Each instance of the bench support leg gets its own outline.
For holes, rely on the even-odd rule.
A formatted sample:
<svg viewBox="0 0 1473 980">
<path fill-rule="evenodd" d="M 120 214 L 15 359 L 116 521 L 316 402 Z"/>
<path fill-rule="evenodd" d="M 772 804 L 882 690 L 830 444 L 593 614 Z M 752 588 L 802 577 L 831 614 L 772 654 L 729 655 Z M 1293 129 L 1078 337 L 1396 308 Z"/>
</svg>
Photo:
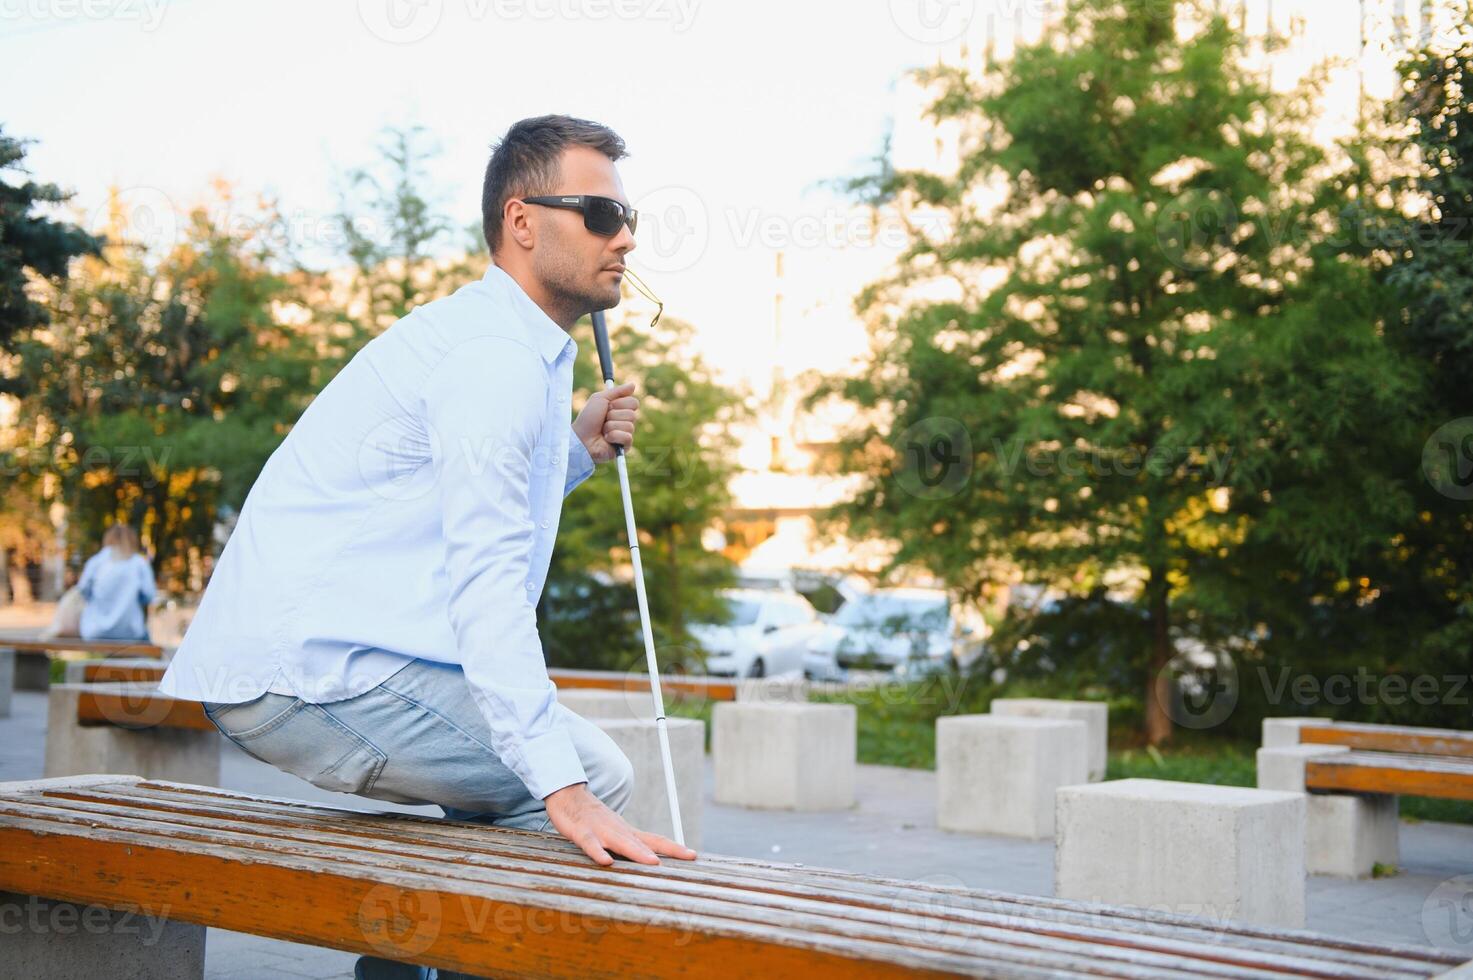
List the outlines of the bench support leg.
<svg viewBox="0 0 1473 980">
<path fill-rule="evenodd" d="M 11 713 L 12 694 L 15 684 L 15 675 L 16 669 L 15 652 L 10 649 L 0 649 L 0 718 L 9 717 Z"/>
<path fill-rule="evenodd" d="M 1314 794 L 1309 794 L 1306 851 L 1307 870 L 1311 873 L 1356 878 L 1371 877 L 1377 864 L 1392 867 L 1398 863 L 1399 796 L 1379 794 Z"/>
<path fill-rule="evenodd" d="M 90 685 L 60 684 L 50 688 L 44 770 L 46 778 L 95 773 L 117 773 L 209 786 L 219 786 L 222 737 L 216 731 L 158 728 L 134 730 L 106 725 L 81 726 L 76 722 L 79 697 Z"/>
<path fill-rule="evenodd" d="M 0 975 L 45 980 L 69 980 L 76 977 L 108 977 L 117 980 L 203 980 L 206 927 L 167 919 L 139 911 L 124 911 L 0 891 Z"/>
</svg>

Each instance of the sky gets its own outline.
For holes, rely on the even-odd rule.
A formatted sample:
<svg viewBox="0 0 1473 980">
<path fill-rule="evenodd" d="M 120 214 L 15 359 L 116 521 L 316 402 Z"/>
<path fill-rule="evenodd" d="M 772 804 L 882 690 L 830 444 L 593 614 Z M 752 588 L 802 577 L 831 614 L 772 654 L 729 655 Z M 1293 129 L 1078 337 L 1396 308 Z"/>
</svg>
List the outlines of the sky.
<svg viewBox="0 0 1473 980">
<path fill-rule="evenodd" d="M 244 201 L 261 192 L 278 199 L 296 244 L 319 266 L 341 264 L 330 219 L 343 173 L 373 161 L 385 125 L 423 125 L 442 151 L 431 166 L 431 193 L 458 228 L 479 220 L 480 181 L 491 144 L 514 120 L 561 111 L 607 123 L 623 136 L 632 154 L 618 165 L 627 194 L 643 216 L 630 264 L 666 302 L 666 313 L 694 324 L 698 348 L 725 379 L 760 388 L 778 357 L 790 375 L 809 367 L 832 371 L 862 354 L 867 342 L 850 304 L 856 291 L 889 268 L 902 243 L 893 224 L 874 235 L 831 182 L 867 172 L 893 125 L 906 152 L 930 152 L 916 94 L 901 82 L 910 68 L 979 51 L 986 39 L 1038 36 L 1055 4 L 1046 0 L 475 0 L 0 0 L 0 120 L 11 135 L 35 140 L 27 162 L 35 175 L 77 192 L 73 207 L 95 228 L 110 186 L 156 221 L 151 234 L 168 239 L 168 214 L 209 198 L 213 179 L 231 181 Z M 1356 47 L 1351 0 L 1240 0 L 1249 22 L 1305 17 L 1305 46 L 1316 56 Z M 784 253 L 782 333 L 774 339 L 775 258 Z M 1376 0 L 1410 14 L 1415 0 Z"/>
<path fill-rule="evenodd" d="M 696 325 L 701 346 L 719 369 L 759 376 L 772 355 L 775 251 L 785 251 L 785 310 L 811 334 L 785 342 L 796 368 L 863 345 L 848 304 L 853 290 L 884 269 L 897 244 L 894 234 L 871 237 L 827 182 L 863 173 L 877 153 L 897 108 L 896 83 L 909 67 L 933 61 L 951 39 L 946 0 L 867 0 L 855 4 L 717 0 L 367 0 L 219 2 L 193 0 L 0 0 L 0 120 L 11 135 L 34 139 L 27 162 L 34 175 L 77 192 L 74 206 L 94 220 L 110 185 L 123 189 L 124 200 L 183 208 L 208 196 L 214 178 L 278 197 L 301 244 L 332 241 L 324 231 L 343 171 L 372 161 L 384 125 L 425 126 L 443 151 L 432 165 L 434 188 L 458 227 L 479 220 L 480 181 L 491 143 L 516 119 L 559 111 L 604 122 L 623 135 L 632 155 L 618 165 L 627 192 L 644 216 L 631 264 L 666 302 L 666 311 Z"/>
</svg>

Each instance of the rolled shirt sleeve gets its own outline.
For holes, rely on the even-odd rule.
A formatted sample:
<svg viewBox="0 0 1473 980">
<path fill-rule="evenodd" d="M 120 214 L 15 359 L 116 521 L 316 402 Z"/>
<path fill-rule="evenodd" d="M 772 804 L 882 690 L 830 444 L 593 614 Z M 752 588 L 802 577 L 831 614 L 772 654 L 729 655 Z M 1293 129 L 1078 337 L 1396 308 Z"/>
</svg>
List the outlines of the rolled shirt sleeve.
<svg viewBox="0 0 1473 980">
<path fill-rule="evenodd" d="M 538 353 L 507 337 L 480 337 L 457 346 L 429 375 L 424 395 L 432 458 L 441 502 L 450 618 L 467 683 L 491 730 L 494 751 L 539 800 L 565 786 L 588 781 L 570 734 L 555 720 L 555 688 L 548 676 L 533 604 L 524 585 L 528 580 L 534 527 L 529 488 L 534 471 L 534 450 L 546 414 L 547 380 Z"/>
<path fill-rule="evenodd" d="M 574 430 L 570 436 L 568 465 L 564 493 L 564 498 L 578 485 L 592 475 L 595 469 L 595 463 L 585 445 Z"/>
</svg>

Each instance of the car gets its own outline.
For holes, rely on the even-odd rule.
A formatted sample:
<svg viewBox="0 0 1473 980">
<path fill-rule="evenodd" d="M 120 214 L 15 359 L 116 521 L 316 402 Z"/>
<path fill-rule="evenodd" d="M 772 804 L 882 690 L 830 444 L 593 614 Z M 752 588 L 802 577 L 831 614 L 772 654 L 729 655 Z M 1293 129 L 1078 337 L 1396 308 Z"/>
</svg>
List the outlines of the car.
<svg viewBox="0 0 1473 980">
<path fill-rule="evenodd" d="M 919 588 L 883 588 L 852 596 L 830 619 L 824 630 L 809 644 L 804 656 L 804 676 L 818 680 L 844 680 L 852 670 L 880 670 L 911 677 L 969 663 L 980 655 L 987 628 L 979 616 L 957 609 L 943 590 Z"/>
<path fill-rule="evenodd" d="M 824 627 L 812 605 L 800 594 L 764 589 L 733 588 L 720 591 L 731 612 L 731 620 L 725 623 L 694 624 L 688 630 L 706 652 L 705 671 L 710 676 L 757 677 L 796 674 L 802 670 L 804 651 L 809 643 Z"/>
</svg>

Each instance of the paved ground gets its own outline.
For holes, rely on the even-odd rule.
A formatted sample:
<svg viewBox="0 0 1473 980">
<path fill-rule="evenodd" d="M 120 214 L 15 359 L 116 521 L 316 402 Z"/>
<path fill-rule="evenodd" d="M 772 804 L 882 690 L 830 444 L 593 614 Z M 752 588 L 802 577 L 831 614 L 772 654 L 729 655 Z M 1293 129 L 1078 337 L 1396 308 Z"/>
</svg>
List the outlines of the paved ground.
<svg viewBox="0 0 1473 980">
<path fill-rule="evenodd" d="M 711 853 L 768 858 L 881 874 L 906 879 L 1043 895 L 1052 894 L 1053 844 L 948 833 L 935 828 L 934 773 L 877 766 L 860 766 L 857 804 L 851 811 L 817 814 L 772 813 L 716 805 L 711 802 L 711 770 L 708 764 L 704 818 L 705 849 Z M 1473 893 L 1460 888 L 1454 894 L 1445 883 L 1459 875 L 1473 875 L 1473 827 L 1424 823 L 1402 825 L 1402 873 L 1390 879 L 1361 882 L 1312 877 L 1309 888 L 1309 928 L 1360 939 L 1440 945 L 1473 955 L 1473 910 L 1451 907 L 1445 900 L 1452 893 L 1465 903 Z M 207 976 L 213 980 L 244 980 L 267 977 L 351 978 L 353 955 L 211 929 L 207 949 Z M 248 757 L 226 742 L 221 780 L 226 788 L 298 799 L 322 800 L 363 809 L 439 813 L 328 793 Z M 40 693 L 16 692 L 12 718 L 0 719 L 0 781 L 41 776 L 47 699 Z"/>
</svg>

